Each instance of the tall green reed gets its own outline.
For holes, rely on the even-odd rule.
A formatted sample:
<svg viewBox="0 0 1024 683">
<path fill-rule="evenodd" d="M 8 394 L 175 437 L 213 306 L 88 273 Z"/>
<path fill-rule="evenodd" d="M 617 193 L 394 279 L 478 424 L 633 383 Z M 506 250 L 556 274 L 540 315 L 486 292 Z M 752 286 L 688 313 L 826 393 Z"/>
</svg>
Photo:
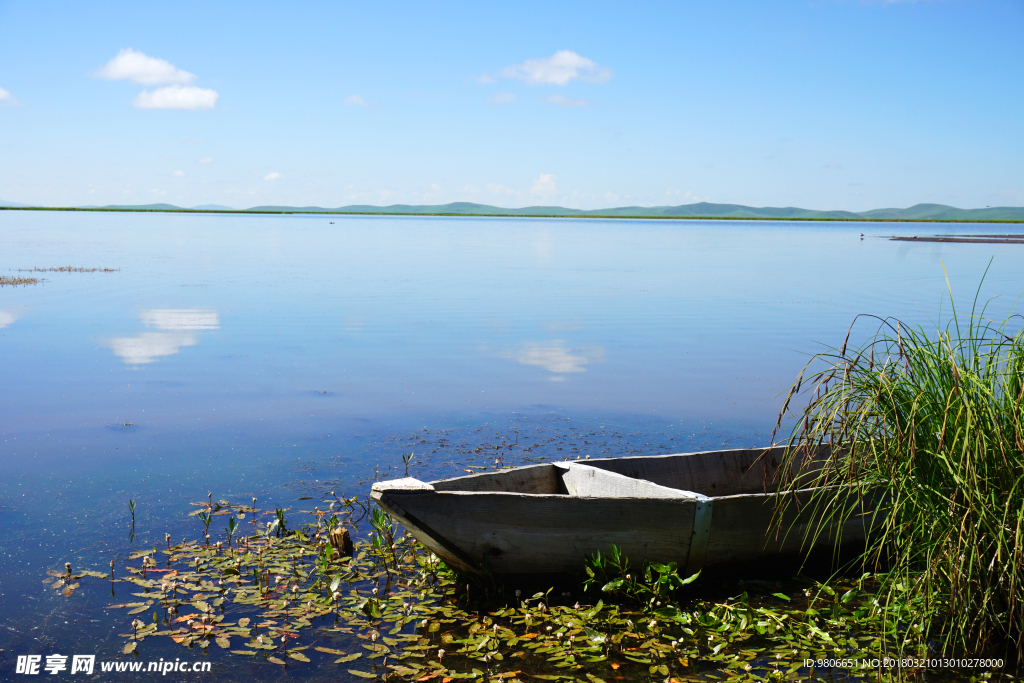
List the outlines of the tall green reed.
<svg viewBox="0 0 1024 683">
<path fill-rule="evenodd" d="M 954 305 L 948 321 L 931 332 L 887 317 L 857 316 L 842 346 L 813 356 L 792 387 L 780 414 L 776 433 L 789 415 L 797 418 L 788 438 L 787 462 L 782 463 L 782 491 L 823 486 L 810 501 L 819 522 L 810 535 L 826 533 L 826 527 L 858 513 L 848 504 L 850 493 L 872 501 L 877 510 L 866 525 L 870 528 L 865 562 L 885 574 L 877 608 L 890 615 L 906 649 L 921 651 L 930 639 L 945 648 L 975 650 L 1000 640 L 1020 655 L 1024 628 L 1024 367 L 1024 336 L 1019 315 L 997 322 L 987 319 L 976 294 L 970 315 L 959 316 Z M 922 604 L 934 618 L 909 629 L 902 627 L 901 605 Z M 874 318 L 880 325 L 862 346 L 851 347 L 848 341 L 859 321 Z M 807 457 L 809 447 L 831 444 L 831 454 L 823 460 Z M 806 406 L 800 411 L 788 412 L 794 399 Z M 783 497 L 782 506 L 795 504 L 795 496 Z"/>
</svg>

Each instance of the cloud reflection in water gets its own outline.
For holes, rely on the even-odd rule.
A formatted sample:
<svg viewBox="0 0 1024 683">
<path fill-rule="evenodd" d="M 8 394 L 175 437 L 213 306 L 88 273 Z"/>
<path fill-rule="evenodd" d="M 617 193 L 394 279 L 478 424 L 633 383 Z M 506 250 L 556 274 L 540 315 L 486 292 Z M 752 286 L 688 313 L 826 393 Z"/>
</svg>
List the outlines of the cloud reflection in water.
<svg viewBox="0 0 1024 683">
<path fill-rule="evenodd" d="M 527 343 L 520 349 L 516 351 L 503 351 L 498 353 L 500 357 L 511 359 L 525 365 L 532 365 L 542 367 L 555 375 L 549 378 L 553 381 L 565 381 L 565 373 L 573 373 L 584 372 L 586 365 L 595 362 L 602 362 L 605 357 L 605 348 L 597 346 L 573 348 L 567 348 L 562 340 L 555 340 L 547 344 Z"/>
<path fill-rule="evenodd" d="M 216 311 L 204 309 L 149 309 L 141 312 L 140 318 L 147 327 L 155 328 L 161 332 L 144 332 L 132 337 L 121 337 L 108 340 L 107 344 L 126 364 L 135 365 L 150 363 L 160 357 L 174 355 L 183 347 L 199 344 L 194 332 L 198 330 L 210 330 L 219 329 L 219 316 Z"/>
<path fill-rule="evenodd" d="M 14 322 L 17 318 L 15 314 L 10 311 L 0 310 L 0 328 L 4 328 L 8 326 Z"/>
</svg>

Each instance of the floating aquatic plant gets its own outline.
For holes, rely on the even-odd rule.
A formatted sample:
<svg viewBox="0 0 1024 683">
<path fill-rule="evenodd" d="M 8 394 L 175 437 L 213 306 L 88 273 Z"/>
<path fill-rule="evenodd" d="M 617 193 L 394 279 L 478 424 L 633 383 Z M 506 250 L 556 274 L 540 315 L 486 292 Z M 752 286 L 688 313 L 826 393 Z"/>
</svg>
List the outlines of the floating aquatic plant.
<svg viewBox="0 0 1024 683">
<path fill-rule="evenodd" d="M 527 678 L 596 683 L 625 676 L 650 680 L 722 678 L 748 680 L 809 676 L 804 659 L 873 658 L 895 650 L 897 634 L 880 620 L 872 576 L 838 580 L 825 585 L 806 580 L 781 584 L 746 582 L 729 599 L 701 600 L 689 593 L 688 581 L 669 565 L 632 565 L 613 548 L 589 564 L 587 588 L 578 584 L 569 591 L 535 591 L 487 582 L 473 584 L 454 573 L 377 508 L 371 508 L 369 537 L 352 539 L 369 508 L 366 500 L 332 496 L 313 509 L 294 513 L 307 515 L 308 523 L 286 531 L 283 508 L 273 508 L 270 527 L 260 525 L 261 509 L 225 501 L 200 503 L 199 514 L 226 514 L 231 520 L 250 515 L 249 525 L 236 524 L 233 544 L 202 539 L 132 552 L 123 576 L 84 571 L 49 572 L 53 588 L 70 596 L 85 576 L 131 586 L 133 600 L 109 605 L 107 609 L 126 610 L 123 653 L 134 656 L 153 638 L 166 638 L 184 647 L 265 661 L 270 666 L 338 665 L 340 671 L 365 679 L 450 682 L 459 679 L 518 681 Z M 917 628 L 927 616 L 922 599 L 906 599 L 901 630 Z M 870 671 L 872 677 L 890 678 L 896 670 Z"/>
</svg>

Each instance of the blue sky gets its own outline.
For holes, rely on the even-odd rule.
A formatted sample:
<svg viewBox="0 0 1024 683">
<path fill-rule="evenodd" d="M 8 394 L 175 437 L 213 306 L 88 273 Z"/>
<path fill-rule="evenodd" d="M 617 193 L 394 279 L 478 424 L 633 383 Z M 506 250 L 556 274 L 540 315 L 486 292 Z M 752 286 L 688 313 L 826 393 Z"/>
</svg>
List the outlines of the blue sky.
<svg viewBox="0 0 1024 683">
<path fill-rule="evenodd" d="M 0 1 L 0 200 L 35 205 L 174 204 L 235 206 L 478 202 L 507 206 L 554 204 L 582 208 L 715 202 L 860 210 L 935 201 L 964 208 L 1024 203 L 1024 2 L 1016 1 L 600 3 L 421 3 L 107 2 Z"/>
</svg>

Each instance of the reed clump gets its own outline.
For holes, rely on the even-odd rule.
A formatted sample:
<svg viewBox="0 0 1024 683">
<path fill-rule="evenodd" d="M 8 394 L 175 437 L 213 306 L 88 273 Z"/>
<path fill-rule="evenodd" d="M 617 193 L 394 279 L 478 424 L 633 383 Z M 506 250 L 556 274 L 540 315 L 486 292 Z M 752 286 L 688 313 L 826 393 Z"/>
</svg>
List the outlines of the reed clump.
<svg viewBox="0 0 1024 683">
<path fill-rule="evenodd" d="M 815 532 L 856 512 L 843 502 L 852 490 L 877 502 L 864 560 L 885 573 L 875 609 L 888 615 L 905 648 L 922 652 L 937 647 L 977 652 L 1000 643 L 1020 659 L 1024 618 L 1024 340 L 1018 315 L 997 323 L 986 319 L 976 297 L 970 315 L 959 316 L 954 305 L 948 323 L 930 331 L 893 320 L 858 315 L 842 347 L 815 355 L 794 383 L 779 419 L 778 431 L 792 401 L 803 399 L 805 405 L 790 435 L 784 488 L 824 487 L 812 502 L 821 521 Z M 847 344 L 859 320 L 873 319 L 880 325 L 864 344 L 853 349 Z M 803 448 L 825 443 L 834 446 L 826 463 L 801 458 Z M 914 602 L 924 608 L 931 617 L 908 629 L 903 607 Z"/>
<path fill-rule="evenodd" d="M 40 279 L 33 277 L 9 276 L 0 275 L 0 286 L 11 286 L 22 285 L 37 284 Z"/>
</svg>

